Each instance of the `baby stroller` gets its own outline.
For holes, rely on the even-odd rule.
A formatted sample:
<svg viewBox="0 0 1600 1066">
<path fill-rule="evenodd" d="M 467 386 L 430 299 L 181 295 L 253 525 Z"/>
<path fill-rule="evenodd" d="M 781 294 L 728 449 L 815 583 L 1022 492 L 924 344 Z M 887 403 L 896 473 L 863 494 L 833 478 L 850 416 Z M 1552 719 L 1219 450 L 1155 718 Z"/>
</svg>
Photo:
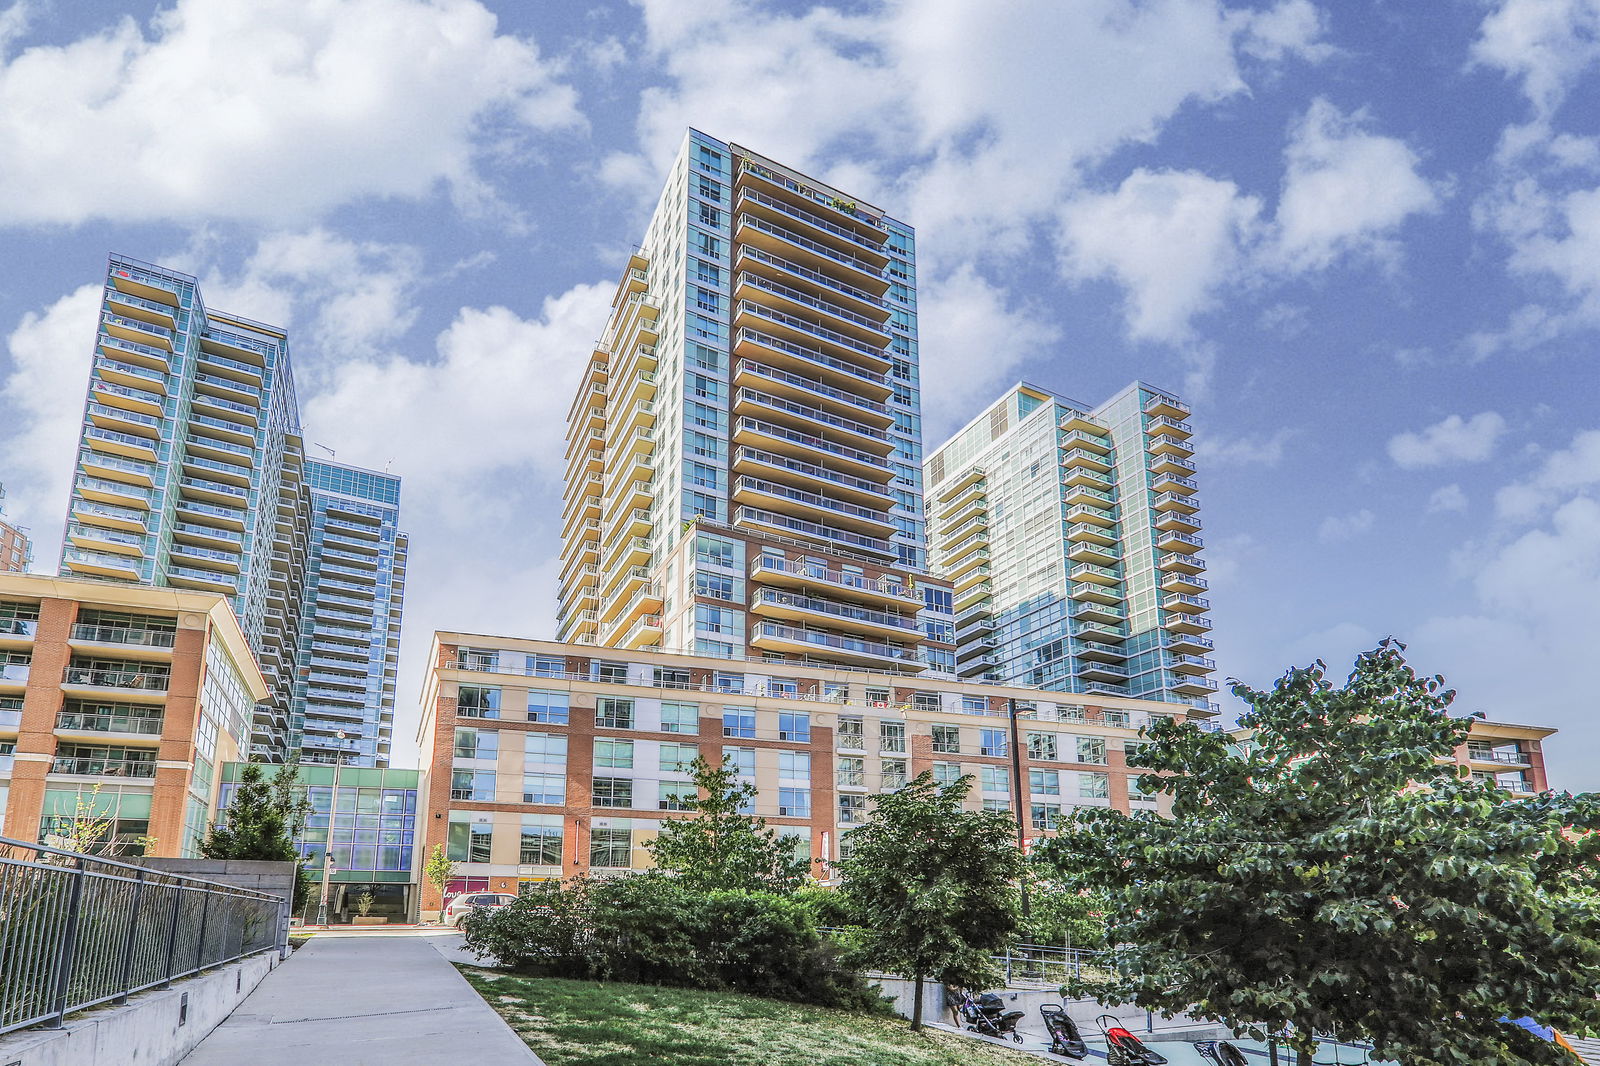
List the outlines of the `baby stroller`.
<svg viewBox="0 0 1600 1066">
<path fill-rule="evenodd" d="M 1088 1050 L 1077 1026 L 1067 1014 L 1063 1006 L 1045 1004 L 1039 1008 L 1050 1039 L 1050 1044 L 1048 1049 L 1051 1053 L 1077 1059 L 1087 1058 Z"/>
<path fill-rule="evenodd" d="M 1204 1059 L 1218 1066 L 1249 1066 L 1249 1061 L 1238 1047 L 1227 1041 L 1195 1042 L 1194 1047 Z"/>
<path fill-rule="evenodd" d="M 1169 1061 L 1165 1057 L 1149 1049 L 1127 1029 L 1117 1024 L 1118 1018 L 1108 1014 L 1099 1016 L 1097 1024 L 1106 1038 L 1108 1066 L 1161 1066 Z"/>
<path fill-rule="evenodd" d="M 1006 1011 L 1004 1002 L 999 995 L 992 993 L 983 993 L 977 996 L 967 991 L 957 1011 L 958 1018 L 967 1030 L 995 1037 L 1010 1036 L 1014 1042 L 1021 1043 L 1023 1039 L 1016 1031 L 1016 1025 L 1026 1014 L 1020 1010 Z"/>
</svg>

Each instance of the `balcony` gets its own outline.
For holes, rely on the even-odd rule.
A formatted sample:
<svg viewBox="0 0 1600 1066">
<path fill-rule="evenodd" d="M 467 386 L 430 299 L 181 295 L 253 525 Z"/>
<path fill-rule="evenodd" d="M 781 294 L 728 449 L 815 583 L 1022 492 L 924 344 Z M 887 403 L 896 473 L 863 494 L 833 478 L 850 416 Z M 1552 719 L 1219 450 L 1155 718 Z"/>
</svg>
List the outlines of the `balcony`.
<svg viewBox="0 0 1600 1066">
<path fill-rule="evenodd" d="M 888 303 L 883 298 L 856 286 L 832 277 L 793 261 L 749 245 L 739 245 L 735 253 L 734 270 L 741 272 L 751 272 L 789 282 L 797 282 L 822 288 L 832 298 L 867 316 L 888 314 Z"/>
<path fill-rule="evenodd" d="M 1196 634 L 1208 631 L 1213 627 L 1210 620 L 1201 615 L 1193 614 L 1173 614 L 1168 616 L 1162 625 L 1170 634 Z"/>
<path fill-rule="evenodd" d="M 185 476 L 180 479 L 180 485 L 184 496 L 204 502 L 227 504 L 244 505 L 248 499 L 248 492 L 246 488 L 199 477 Z"/>
<path fill-rule="evenodd" d="M 919 632 L 915 616 L 875 610 L 818 597 L 792 593 L 769 588 L 758 588 L 752 598 L 750 610 L 757 614 L 803 623 L 809 621 L 851 630 L 866 629 L 877 635 L 906 640 L 918 640 Z"/>
<path fill-rule="evenodd" d="M 109 357 L 122 360 L 163 372 L 167 371 L 172 348 L 173 333 L 169 329 L 103 310 L 101 320 L 103 332 L 97 338 L 98 347 Z"/>
<path fill-rule="evenodd" d="M 1089 543 L 1105 547 L 1115 546 L 1119 538 L 1115 531 L 1100 525 L 1084 522 L 1068 526 L 1065 538 L 1072 544 Z"/>
<path fill-rule="evenodd" d="M 1074 600 L 1071 607 L 1071 617 L 1081 622 L 1094 622 L 1109 625 L 1119 625 L 1125 620 L 1125 613 L 1120 606 L 1098 602 L 1093 600 Z"/>
<path fill-rule="evenodd" d="M 1147 401 L 1144 407 L 1145 414 L 1157 417 L 1164 417 L 1180 419 L 1188 417 L 1190 410 L 1189 406 L 1177 398 L 1162 394 L 1157 394 Z"/>
<path fill-rule="evenodd" d="M 1147 423 L 1146 432 L 1153 437 L 1163 435 L 1185 440 L 1192 436 L 1192 428 L 1188 423 L 1168 417 L 1154 417 Z"/>
<path fill-rule="evenodd" d="M 1162 608 L 1171 611 L 1186 613 L 1200 613 L 1210 610 L 1209 600 L 1197 596 L 1185 594 L 1169 594 L 1163 598 L 1161 604 Z"/>
<path fill-rule="evenodd" d="M 56 715 L 55 731 L 58 735 L 89 734 L 121 734 L 145 737 L 159 737 L 162 731 L 164 719 L 162 714 L 146 715 L 132 713 L 124 714 L 108 714 L 65 709 Z"/>
<path fill-rule="evenodd" d="M 107 305 L 115 305 L 121 313 L 172 330 L 176 328 L 177 307 L 122 291 L 116 288 L 107 288 L 106 293 Z"/>
<path fill-rule="evenodd" d="M 894 644 L 853 638 L 823 631 L 800 628 L 764 621 L 755 623 L 751 629 L 751 644 L 758 649 L 812 655 L 826 661 L 836 661 L 850 664 L 907 666 L 917 662 L 913 650 Z"/>
<path fill-rule="evenodd" d="M 1125 683 L 1129 677 L 1129 671 L 1124 667 L 1107 661 L 1092 660 L 1080 662 L 1077 672 L 1079 677 L 1085 681 L 1113 683 Z"/>
<path fill-rule="evenodd" d="M 889 264 L 890 256 L 884 252 L 884 232 L 876 227 L 865 234 L 851 227 L 838 225 L 804 208 L 748 187 L 740 187 L 734 209 L 745 209 L 773 220 L 780 225 L 795 221 L 807 227 L 807 232 L 828 245 L 838 247 L 845 253 L 874 266 L 879 272 Z"/>
<path fill-rule="evenodd" d="M 180 498 L 177 504 L 178 515 L 190 518 L 198 518 L 234 531 L 242 532 L 246 522 L 247 512 L 241 508 L 214 505 L 187 498 Z M 229 495 L 227 499 L 236 500 L 235 496 Z"/>
<path fill-rule="evenodd" d="M 154 462 L 157 458 L 158 440 L 149 437 L 120 430 L 91 426 L 84 431 L 84 440 L 96 451 L 109 453 L 130 459 Z"/>
<path fill-rule="evenodd" d="M 80 776 L 109 776 L 133 778 L 154 778 L 156 767 L 155 761 L 93 756 L 59 757 L 52 762 L 50 773 Z"/>
<path fill-rule="evenodd" d="M 168 580 L 175 585 L 228 595 L 232 595 L 237 592 L 237 583 L 235 578 L 203 568 L 174 564 L 168 566 Z"/>
<path fill-rule="evenodd" d="M 1159 494 L 1159 498 L 1165 498 L 1169 496 L 1182 496 L 1191 495 L 1198 491 L 1198 484 L 1194 479 L 1182 476 L 1175 473 L 1160 473 L 1155 476 L 1152 485 L 1153 489 Z"/>
<path fill-rule="evenodd" d="M 261 396 L 261 388 L 213 373 L 200 372 L 193 375 L 197 391 L 222 398 L 243 405 L 252 403 L 259 406 Z"/>
<path fill-rule="evenodd" d="M 125 580 L 138 580 L 142 577 L 140 559 L 125 554 L 88 550 L 80 548 L 68 548 L 63 551 L 62 560 L 66 568 L 76 574 Z"/>
<path fill-rule="evenodd" d="M 871 481 L 874 475 L 882 477 L 888 473 L 887 449 L 891 446 L 884 440 L 884 454 L 865 451 L 818 436 L 801 432 L 761 419 L 742 417 L 734 421 L 735 442 L 807 461 L 823 456 L 846 468 L 843 472 Z"/>
<path fill-rule="evenodd" d="M 80 456 L 80 462 L 84 470 L 90 475 L 116 482 L 128 483 L 144 489 L 151 489 L 155 484 L 156 467 L 152 464 L 91 451 Z"/>
<path fill-rule="evenodd" d="M 887 282 L 883 275 L 884 259 L 871 260 L 843 251 L 768 222 L 748 213 L 740 213 L 735 220 L 735 240 L 773 254 L 794 260 L 811 269 L 833 276 L 846 283 L 869 292 L 887 292 Z"/>
<path fill-rule="evenodd" d="M 957 670 L 958 676 L 969 677 L 987 674 L 1001 666 L 1002 658 L 997 654 L 991 652 L 973 655 L 959 656 Z"/>
<path fill-rule="evenodd" d="M 843 435 L 843 443 L 855 448 L 887 457 L 893 446 L 881 426 L 835 415 L 817 407 L 753 389 L 738 389 L 734 397 L 734 413 L 778 419 L 780 423 L 797 423 L 799 431 L 828 434 L 830 442 Z"/>
<path fill-rule="evenodd" d="M 1148 450 L 1152 456 L 1170 456 L 1183 459 L 1187 461 L 1193 456 L 1193 449 L 1191 441 L 1165 435 L 1160 435 L 1149 438 Z"/>
<path fill-rule="evenodd" d="M 1209 583 L 1203 578 L 1175 571 L 1171 573 L 1164 573 L 1159 587 L 1164 592 L 1173 593 L 1196 594 L 1206 591 Z"/>
<path fill-rule="evenodd" d="M 1182 532 L 1171 531 L 1158 533 L 1155 545 L 1161 550 L 1184 554 L 1193 554 L 1203 549 L 1204 543 L 1201 538 Z"/>
<path fill-rule="evenodd" d="M 213 326 L 200 339 L 201 350 L 209 355 L 231 356 L 257 363 L 263 363 L 274 356 L 276 349 L 272 344 Z"/>
<path fill-rule="evenodd" d="M 1114 568 L 1087 563 L 1077 565 L 1070 571 L 1069 576 L 1075 582 L 1090 582 L 1110 586 L 1118 586 L 1122 580 L 1121 572 Z"/>
<path fill-rule="evenodd" d="M 1072 586 L 1070 593 L 1071 599 L 1110 605 L 1122 604 L 1123 598 L 1121 585 L 1107 585 L 1088 582 L 1082 582 Z"/>
<path fill-rule="evenodd" d="M 1188 475 L 1196 472 L 1196 467 L 1193 462 L 1177 454 L 1168 452 L 1152 456 L 1150 467 L 1155 474 L 1163 474 Z"/>
<path fill-rule="evenodd" d="M 820 494 L 792 488 L 769 481 L 750 477 L 739 477 L 733 481 L 732 494 L 735 502 L 772 507 L 804 517 L 885 539 L 894 533 L 895 527 L 883 510 L 864 507 Z"/>
<path fill-rule="evenodd" d="M 1103 643 L 1120 643 L 1126 640 L 1128 636 L 1127 630 L 1117 625 L 1088 622 L 1084 622 L 1072 626 L 1072 634 L 1084 640 L 1091 640 Z"/>
<path fill-rule="evenodd" d="M 237 573 L 241 565 L 240 554 L 235 551 L 209 549 L 187 544 L 174 543 L 169 546 L 169 555 L 174 560 L 185 563 L 194 562 L 231 573 Z"/>
<path fill-rule="evenodd" d="M 1114 493 L 1086 484 L 1079 484 L 1065 487 L 1063 501 L 1069 506 L 1089 505 L 1108 510 L 1115 507 L 1117 499 Z"/>
<path fill-rule="evenodd" d="M 993 589 L 991 580 L 986 577 L 968 585 L 958 587 L 954 595 L 954 605 L 959 612 L 970 609 L 984 603 L 992 593 Z"/>
<path fill-rule="evenodd" d="M 1201 521 L 1196 515 L 1175 510 L 1155 512 L 1153 525 L 1159 531 L 1175 531 L 1187 533 L 1196 533 L 1203 527 Z"/>
<path fill-rule="evenodd" d="M 809 187 L 798 180 L 751 159 L 744 159 L 735 178 L 737 185 L 743 187 L 754 182 L 764 183 L 759 186 L 768 189 L 781 198 L 793 196 L 804 209 L 814 213 L 819 207 L 835 213 L 852 227 L 860 227 L 874 235 L 886 236 L 888 231 L 881 219 L 861 210 L 857 204 L 843 202 L 837 194 L 826 193 Z"/>
<path fill-rule="evenodd" d="M 1194 697 L 1217 691 L 1219 686 L 1217 682 L 1207 677 L 1196 675 L 1186 675 L 1175 678 L 1168 688 L 1179 696 Z"/>
<path fill-rule="evenodd" d="M 883 348 L 830 328 L 825 324 L 749 300 L 741 300 L 734 304 L 734 326 L 741 330 L 773 331 L 779 338 L 800 346 L 826 345 L 841 359 L 869 371 L 884 372 L 891 366 L 890 359 Z"/>
<path fill-rule="evenodd" d="M 1165 666 L 1175 673 L 1190 674 L 1209 673 L 1215 670 L 1215 661 L 1211 658 L 1190 654 L 1168 654 L 1163 661 Z"/>
<path fill-rule="evenodd" d="M 200 356 L 200 365 L 209 373 L 213 373 L 218 377 L 239 382 L 253 389 L 259 389 L 263 383 L 264 371 L 260 366 L 219 355 L 206 352 Z"/>
<path fill-rule="evenodd" d="M 802 375 L 812 375 L 828 385 L 858 392 L 877 402 L 885 401 L 893 392 L 884 375 L 891 364 L 878 353 L 881 365 L 870 367 L 835 356 L 821 349 L 754 328 L 741 328 L 734 333 L 734 353 L 737 357 L 757 360 L 767 365 L 775 365 Z"/>
<path fill-rule="evenodd" d="M 119 692 L 154 693 L 166 693 L 170 680 L 165 669 L 155 670 L 146 662 L 127 662 L 111 666 L 91 666 L 69 665 L 63 674 L 63 687 L 98 690 L 91 694 L 100 694 L 100 690 L 115 690 Z"/>
<path fill-rule="evenodd" d="M 260 415 L 259 407 L 219 395 L 198 391 L 193 394 L 191 400 L 192 404 L 217 413 L 214 417 L 231 418 L 236 421 L 258 424 Z"/>
<path fill-rule="evenodd" d="M 1128 653 L 1114 643 L 1085 640 L 1077 650 L 1077 655 L 1081 662 L 1096 662 L 1117 663 L 1124 662 L 1128 657 Z"/>
<path fill-rule="evenodd" d="M 742 447 L 735 450 L 732 457 L 733 472 L 737 474 L 761 473 L 785 483 L 798 482 L 805 487 L 833 498 L 846 500 L 874 511 L 886 512 L 895 504 L 884 484 L 891 475 L 887 467 L 879 469 L 880 480 L 873 480 L 836 471 L 824 466 L 757 448 Z"/>
<path fill-rule="evenodd" d="M 735 364 L 735 381 L 742 385 L 756 385 L 785 394 L 789 398 L 814 408 L 820 405 L 835 405 L 853 419 L 873 427 L 880 432 L 885 432 L 893 423 L 893 416 L 885 404 L 853 391 L 834 387 L 809 376 L 798 374 L 749 359 L 740 359 Z"/>
<path fill-rule="evenodd" d="M 1062 466 L 1070 468 L 1082 467 L 1104 473 L 1111 471 L 1115 467 L 1110 454 L 1104 454 L 1085 448 L 1073 448 L 1062 452 L 1060 461 Z"/>
<path fill-rule="evenodd" d="M 767 584 L 795 589 L 825 588 L 831 595 L 863 603 L 884 604 L 904 607 L 914 611 L 922 606 L 922 599 L 897 576 L 888 575 L 878 578 L 827 568 L 802 561 L 759 556 L 752 560 L 750 570 L 752 580 L 759 580 Z"/>
<path fill-rule="evenodd" d="M 887 539 L 862 534 L 832 526 L 790 517 L 784 514 L 742 505 L 735 511 L 733 525 L 738 526 L 754 526 L 761 527 L 786 535 L 827 542 L 845 547 L 850 550 L 893 559 L 897 553 Z"/>
<path fill-rule="evenodd" d="M 1072 467 L 1066 469 L 1062 481 L 1063 485 L 1070 488 L 1080 486 L 1098 489 L 1103 492 L 1110 492 L 1114 487 L 1114 482 L 1111 476 L 1081 465 Z"/>
<path fill-rule="evenodd" d="M 1115 529 L 1118 520 L 1113 512 L 1102 507 L 1085 504 L 1070 508 L 1065 516 L 1066 521 L 1074 523 L 1084 523 L 1107 529 Z"/>
<path fill-rule="evenodd" d="M 1177 654 L 1196 654 L 1214 649 L 1214 642 L 1209 638 L 1202 636 L 1197 633 L 1175 632 L 1169 630 L 1164 646 L 1170 651 Z"/>
<path fill-rule="evenodd" d="M 122 409 L 152 417 L 163 415 L 163 397 L 142 388 L 119 385 L 97 376 L 91 383 L 90 388 L 93 401 L 97 401 L 99 405 Z"/>
<path fill-rule="evenodd" d="M 1157 559 L 1157 567 L 1165 573 L 1182 573 L 1190 575 L 1198 574 L 1206 569 L 1206 563 L 1195 554 L 1186 554 L 1182 552 L 1167 552 L 1159 555 Z"/>
</svg>

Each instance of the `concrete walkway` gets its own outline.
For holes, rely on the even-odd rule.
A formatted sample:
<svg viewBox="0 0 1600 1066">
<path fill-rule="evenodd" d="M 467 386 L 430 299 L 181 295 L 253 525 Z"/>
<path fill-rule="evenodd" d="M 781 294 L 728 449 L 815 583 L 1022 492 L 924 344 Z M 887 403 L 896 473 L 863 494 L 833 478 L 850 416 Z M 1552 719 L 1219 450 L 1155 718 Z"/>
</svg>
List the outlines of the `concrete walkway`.
<svg viewBox="0 0 1600 1066">
<path fill-rule="evenodd" d="M 181 1066 L 308 1066 L 325 1063 L 343 1066 L 436 1066 L 441 1063 L 468 1062 L 475 1066 L 542 1066 L 541 1061 L 461 976 L 438 947 L 450 951 L 459 941 L 454 935 L 419 930 L 391 933 L 320 933 L 262 981 L 261 985 L 181 1062 Z"/>
</svg>

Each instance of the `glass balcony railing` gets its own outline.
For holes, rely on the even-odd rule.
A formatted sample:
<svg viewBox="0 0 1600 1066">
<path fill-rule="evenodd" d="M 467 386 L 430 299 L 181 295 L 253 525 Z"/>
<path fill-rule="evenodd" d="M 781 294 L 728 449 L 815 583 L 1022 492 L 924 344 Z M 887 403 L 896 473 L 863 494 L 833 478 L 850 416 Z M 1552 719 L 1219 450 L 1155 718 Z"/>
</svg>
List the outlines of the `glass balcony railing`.
<svg viewBox="0 0 1600 1066">
<path fill-rule="evenodd" d="M 64 680 L 67 684 L 148 691 L 167 691 L 170 676 L 164 670 L 156 671 L 144 663 L 128 663 L 121 666 L 112 668 L 69 665 L 64 674 Z"/>
<path fill-rule="evenodd" d="M 889 302 L 858 287 L 751 245 L 741 245 L 738 251 L 735 266 L 742 267 L 748 261 L 775 268 L 798 279 L 824 287 L 862 303 L 877 307 L 887 308 Z"/>
<path fill-rule="evenodd" d="M 749 313 L 793 329 L 833 345 L 872 359 L 882 361 L 888 358 L 883 349 L 872 346 L 815 322 L 748 300 L 741 300 L 735 305 L 738 313 Z"/>
<path fill-rule="evenodd" d="M 73 711 L 63 711 L 57 714 L 56 728 L 62 730 L 122 733 L 159 736 L 162 731 L 164 719 L 159 715 L 153 716 L 89 713 Z"/>
<path fill-rule="evenodd" d="M 884 511 L 893 504 L 884 484 L 841 473 L 820 466 L 759 449 L 740 447 L 735 453 L 734 458 L 737 463 L 755 462 L 781 468 L 822 482 L 884 497 Z"/>
<path fill-rule="evenodd" d="M 762 420 L 746 417 L 738 419 L 737 428 L 757 432 L 773 438 L 801 445 L 814 450 L 838 456 L 876 467 L 887 467 L 888 460 L 885 456 L 838 444 L 824 438 L 796 431 Z"/>
<path fill-rule="evenodd" d="M 196 373 L 193 378 L 197 384 L 221 388 L 257 397 L 261 395 L 261 389 L 230 379 L 211 374 L 201 373 Z"/>
<path fill-rule="evenodd" d="M 865 640 L 814 630 L 805 629 L 768 622 L 759 622 L 753 628 L 752 635 L 757 638 L 764 636 L 812 645 L 818 647 L 900 661 L 911 661 L 915 657 L 909 649 L 896 644 Z"/>
<path fill-rule="evenodd" d="M 156 766 L 154 761 L 86 756 L 74 757 L 58 757 L 53 761 L 51 773 L 87 776 L 115 776 L 135 778 L 154 778 Z"/>
<path fill-rule="evenodd" d="M 888 258 L 881 241 L 882 231 L 878 231 L 879 241 L 847 227 L 838 225 L 815 214 L 778 199 L 749 188 L 740 189 L 738 200 L 757 204 L 846 241 L 858 248 L 871 254 Z"/>
<path fill-rule="evenodd" d="M 736 276 L 735 286 L 751 286 L 784 300 L 804 306 L 816 311 L 875 333 L 887 335 L 887 320 L 868 317 L 782 284 L 748 272 L 742 272 Z"/>
<path fill-rule="evenodd" d="M 175 642 L 175 630 L 85 623 L 77 623 L 71 629 L 72 639 L 100 644 L 116 644 L 148 647 L 171 648 Z"/>
<path fill-rule="evenodd" d="M 888 441 L 883 429 L 831 414 L 818 408 L 754 389 L 742 388 L 737 391 L 737 400 L 742 403 L 752 402 L 826 426 L 855 434 L 873 440 Z"/>
<path fill-rule="evenodd" d="M 885 627 L 903 629 L 914 633 L 918 625 L 914 618 L 894 612 L 879 611 L 838 603 L 834 601 L 799 595 L 764 588 L 757 591 L 755 603 L 801 609 L 828 615 L 844 620 L 865 622 Z"/>
<path fill-rule="evenodd" d="M 870 591 L 905 599 L 916 599 L 915 594 L 900 580 L 893 577 L 869 578 L 864 575 L 830 569 L 800 560 L 761 557 L 753 561 L 751 568 L 752 576 L 759 577 L 763 572 L 778 573 L 800 576 L 808 580 L 843 587 Z"/>
<path fill-rule="evenodd" d="M 881 416 L 889 416 L 889 410 L 885 403 L 874 401 L 859 394 L 832 387 L 812 378 L 788 372 L 751 360 L 740 360 L 736 365 L 736 373 L 753 375 L 804 390 L 815 395 L 850 405 Z"/>
<path fill-rule="evenodd" d="M 745 327 L 738 330 L 734 336 L 737 343 L 747 342 L 796 356 L 832 370 L 887 389 L 887 380 L 884 374 L 838 358 L 814 348 L 792 342 L 763 331 Z"/>
<path fill-rule="evenodd" d="M 737 513 L 738 521 L 774 526 L 813 538 L 831 541 L 884 556 L 895 554 L 888 539 L 869 536 L 817 523 L 805 521 L 762 509 L 749 507 L 739 507 Z"/>
</svg>

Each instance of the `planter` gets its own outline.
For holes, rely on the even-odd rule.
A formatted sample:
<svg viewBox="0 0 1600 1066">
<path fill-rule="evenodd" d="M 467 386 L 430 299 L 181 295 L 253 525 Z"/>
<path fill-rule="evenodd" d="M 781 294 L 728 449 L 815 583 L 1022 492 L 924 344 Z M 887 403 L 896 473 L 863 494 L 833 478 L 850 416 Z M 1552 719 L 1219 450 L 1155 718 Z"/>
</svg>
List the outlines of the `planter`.
<svg viewBox="0 0 1600 1066">
<path fill-rule="evenodd" d="M 387 925 L 389 921 L 388 917 L 379 916 L 352 916 L 351 923 L 358 926 Z"/>
</svg>

